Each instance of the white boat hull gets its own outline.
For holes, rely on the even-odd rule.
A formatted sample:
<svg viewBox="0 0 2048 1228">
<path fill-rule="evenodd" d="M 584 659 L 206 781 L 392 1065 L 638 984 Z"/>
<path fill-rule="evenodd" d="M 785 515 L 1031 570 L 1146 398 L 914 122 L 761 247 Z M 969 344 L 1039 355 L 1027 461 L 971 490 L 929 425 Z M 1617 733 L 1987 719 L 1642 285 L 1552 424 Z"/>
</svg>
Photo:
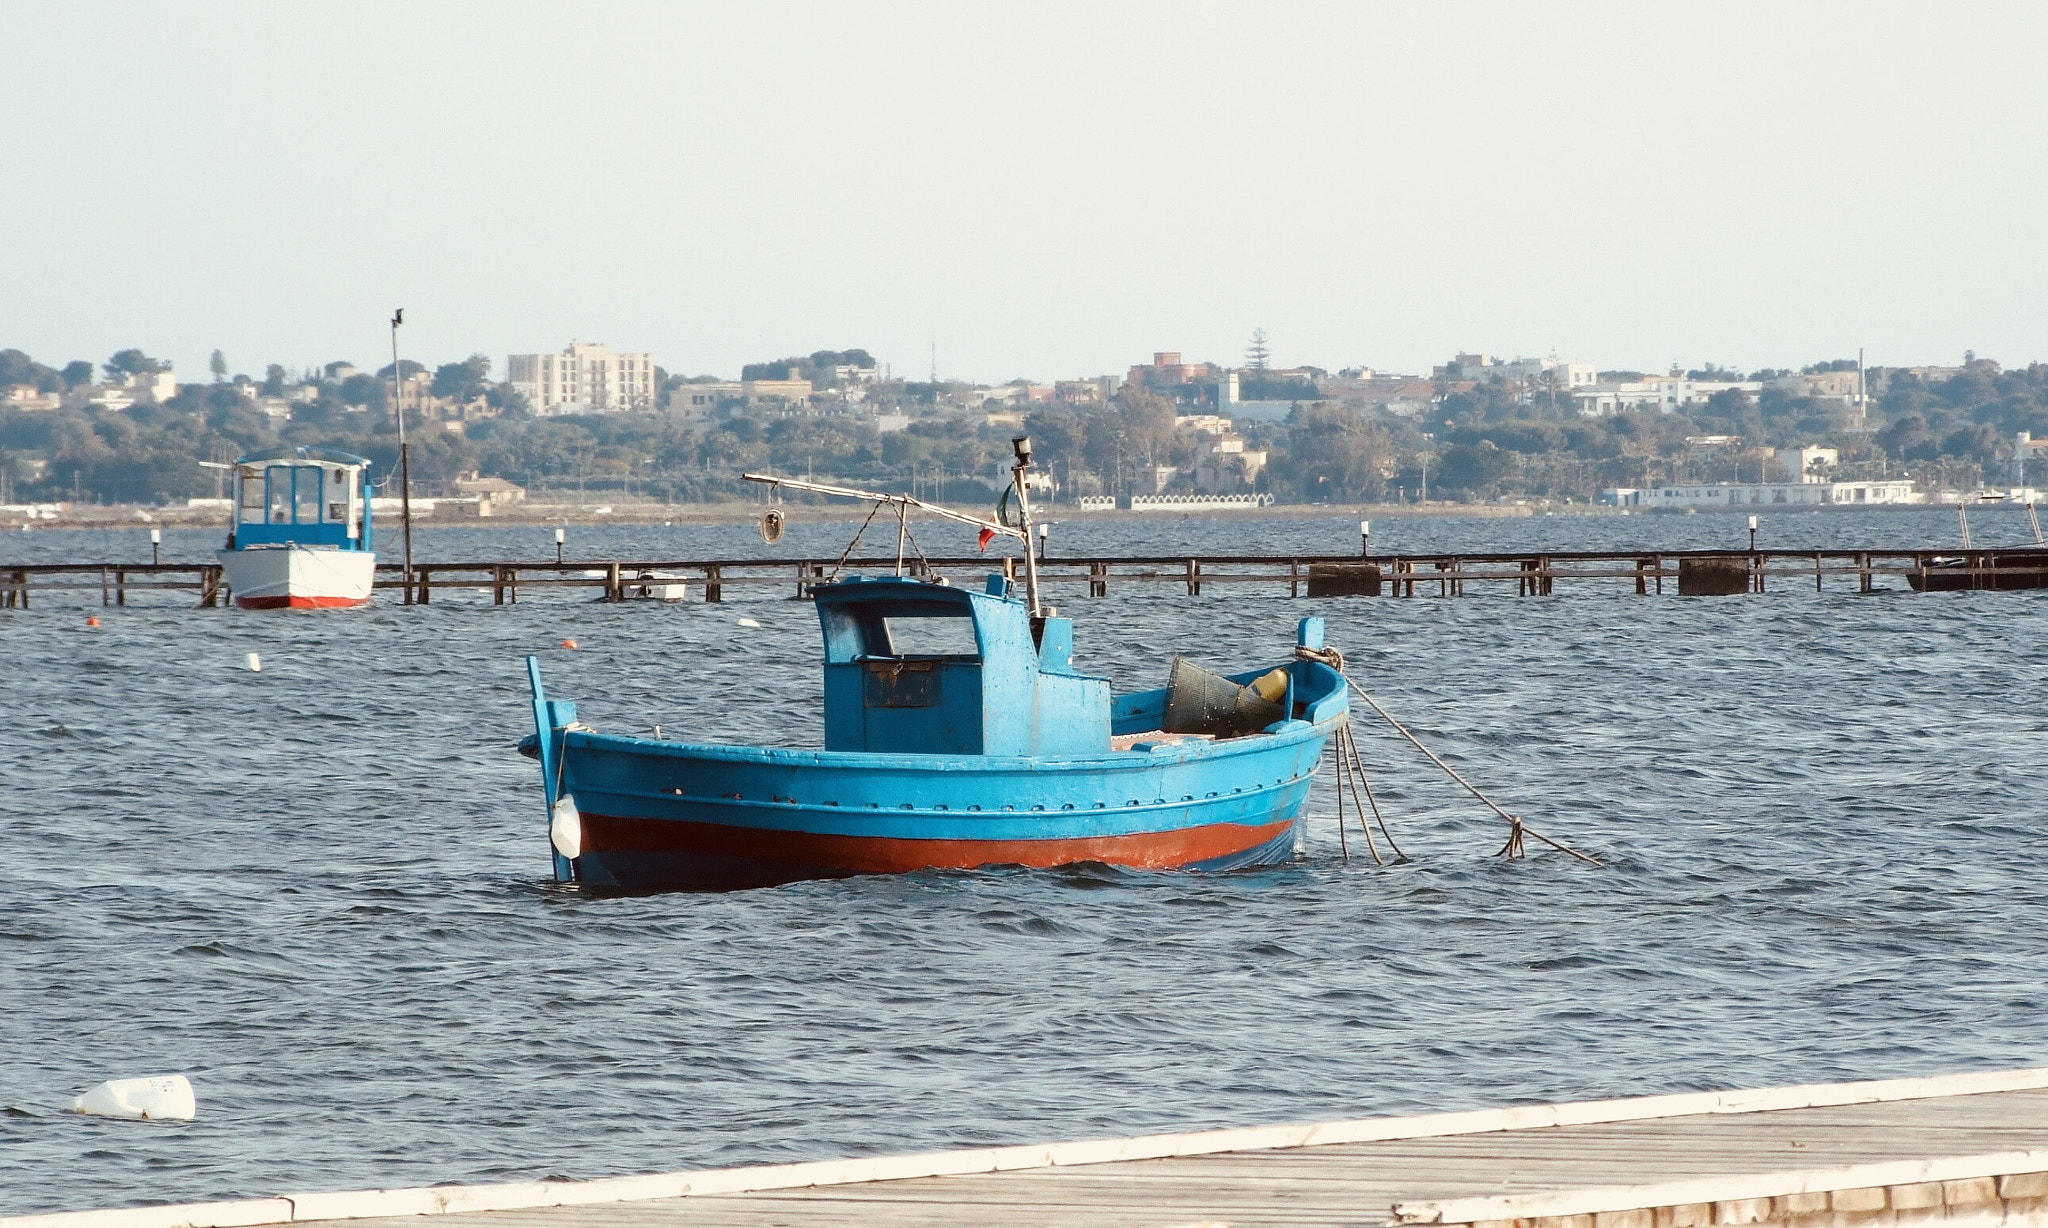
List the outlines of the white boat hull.
<svg viewBox="0 0 2048 1228">
<path fill-rule="evenodd" d="M 374 552 L 290 545 L 219 551 L 218 558 L 237 607 L 252 609 L 297 609 L 340 608 L 364 605 L 370 600 L 375 572 Z"/>
</svg>

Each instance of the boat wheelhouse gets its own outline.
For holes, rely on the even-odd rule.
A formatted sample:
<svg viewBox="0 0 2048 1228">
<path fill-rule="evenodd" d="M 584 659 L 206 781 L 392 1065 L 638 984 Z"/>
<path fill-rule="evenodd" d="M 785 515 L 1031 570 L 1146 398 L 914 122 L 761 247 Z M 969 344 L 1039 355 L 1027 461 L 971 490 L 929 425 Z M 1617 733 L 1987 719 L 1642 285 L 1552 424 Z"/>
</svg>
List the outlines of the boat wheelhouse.
<svg viewBox="0 0 2048 1228">
<path fill-rule="evenodd" d="M 351 454 L 304 446 L 284 453 L 260 454 L 242 458 L 233 465 L 234 519 L 225 548 L 217 556 L 236 605 L 252 609 L 351 607 L 367 604 L 372 594 L 375 566 L 368 460 Z"/>
</svg>

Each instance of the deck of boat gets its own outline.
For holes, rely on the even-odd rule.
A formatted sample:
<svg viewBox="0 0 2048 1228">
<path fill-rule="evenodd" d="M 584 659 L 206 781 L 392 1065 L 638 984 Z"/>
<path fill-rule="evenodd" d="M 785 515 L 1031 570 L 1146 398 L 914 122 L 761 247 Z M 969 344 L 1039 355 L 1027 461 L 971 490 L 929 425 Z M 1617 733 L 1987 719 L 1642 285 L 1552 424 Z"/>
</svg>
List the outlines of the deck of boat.
<svg viewBox="0 0 2048 1228">
<path fill-rule="evenodd" d="M 479 1228 L 568 1228 L 588 1225 L 789 1228 L 936 1226 L 1147 1228 L 1200 1224 L 1242 1226 L 1478 1224 L 1491 1228 L 1715 1228 L 1719 1225 L 1780 1224 L 1818 1228 L 1927 1222 L 2048 1223 L 2048 1069 L 1894 1081 L 1671 1096 L 1395 1118 L 566 1183 L 305 1195 L 240 1203 L 240 1217 L 200 1214 L 150 1223 L 318 1222 L 343 1215 L 357 1228 L 421 1228 L 421 1213 Z M 260 1218 L 282 1204 L 284 1217 Z"/>
</svg>

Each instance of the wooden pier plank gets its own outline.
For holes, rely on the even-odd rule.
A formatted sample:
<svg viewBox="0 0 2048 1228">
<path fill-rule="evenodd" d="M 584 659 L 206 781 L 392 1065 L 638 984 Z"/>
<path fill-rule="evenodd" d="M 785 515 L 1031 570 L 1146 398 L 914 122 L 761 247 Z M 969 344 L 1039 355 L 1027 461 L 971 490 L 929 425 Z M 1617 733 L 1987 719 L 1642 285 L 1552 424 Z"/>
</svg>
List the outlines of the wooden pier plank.
<svg viewBox="0 0 2048 1228">
<path fill-rule="evenodd" d="M 2037 1089 L 1753 1112 L 1681 1116 L 1157 1158 L 532 1210 L 466 1213 L 444 1218 L 497 1228 L 578 1228 L 597 1224 L 667 1228 L 921 1228 L 936 1225 L 1069 1225 L 1073 1228 L 1153 1228 L 1211 1222 L 1242 1228 L 1255 1225 L 1385 1224 L 1394 1204 L 1640 1185 L 1956 1156 L 2048 1149 L 2048 1090 Z M 416 1216 L 345 1221 L 361 1228 L 422 1228 Z"/>
</svg>

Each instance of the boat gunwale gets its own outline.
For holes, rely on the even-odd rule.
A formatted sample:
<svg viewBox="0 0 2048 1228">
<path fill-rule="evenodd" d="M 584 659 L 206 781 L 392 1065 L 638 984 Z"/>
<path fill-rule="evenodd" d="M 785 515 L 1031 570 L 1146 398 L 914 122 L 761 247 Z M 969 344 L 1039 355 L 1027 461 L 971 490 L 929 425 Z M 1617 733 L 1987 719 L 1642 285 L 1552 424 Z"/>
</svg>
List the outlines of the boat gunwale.
<svg viewBox="0 0 2048 1228">
<path fill-rule="evenodd" d="M 701 743 L 574 729 L 566 731 L 565 747 L 587 750 L 627 751 L 673 758 L 794 767 L 825 767 L 864 770 L 885 767 L 893 771 L 930 772 L 1123 771 L 1203 760 L 1213 762 L 1268 750 L 1283 749 L 1313 737 L 1326 737 L 1349 718 L 1348 709 L 1317 721 L 1290 718 L 1254 735 L 1218 740 L 1191 738 L 1178 742 L 1140 743 L 1148 748 L 1065 756 L 1006 756 L 927 754 L 908 752 L 838 751 L 801 747 L 773 747 L 734 743 Z"/>
</svg>

